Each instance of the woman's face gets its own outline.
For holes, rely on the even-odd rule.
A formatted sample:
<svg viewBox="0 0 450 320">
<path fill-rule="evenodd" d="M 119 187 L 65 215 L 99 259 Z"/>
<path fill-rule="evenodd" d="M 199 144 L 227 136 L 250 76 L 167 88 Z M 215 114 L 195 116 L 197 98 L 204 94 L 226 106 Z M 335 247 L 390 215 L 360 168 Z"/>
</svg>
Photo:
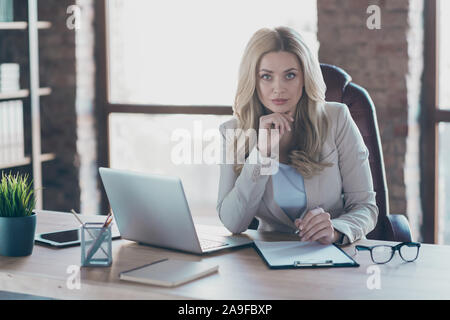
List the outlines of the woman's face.
<svg viewBox="0 0 450 320">
<path fill-rule="evenodd" d="M 257 71 L 257 83 L 256 87 L 258 96 L 261 102 L 266 108 L 266 113 L 289 113 L 294 114 L 297 105 L 303 93 L 304 79 L 303 73 L 297 57 L 293 53 L 282 51 L 277 52 L 269 52 L 262 57 Z"/>
</svg>

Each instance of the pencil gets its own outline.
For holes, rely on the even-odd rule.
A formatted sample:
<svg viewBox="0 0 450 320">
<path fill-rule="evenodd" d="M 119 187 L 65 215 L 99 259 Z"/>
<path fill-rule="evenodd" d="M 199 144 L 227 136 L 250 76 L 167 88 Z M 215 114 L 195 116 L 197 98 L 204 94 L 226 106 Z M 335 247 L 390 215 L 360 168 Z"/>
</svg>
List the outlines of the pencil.
<svg viewBox="0 0 450 320">
<path fill-rule="evenodd" d="M 84 224 L 78 216 L 74 210 L 75 209 L 71 209 L 71 212 L 75 217 L 78 221 L 80 223 L 83 225 Z"/>
<path fill-rule="evenodd" d="M 111 216 L 112 215 L 111 210 L 106 217 L 106 219 L 103 225 L 104 228 L 107 224 L 108 222 L 108 220 Z"/>
</svg>

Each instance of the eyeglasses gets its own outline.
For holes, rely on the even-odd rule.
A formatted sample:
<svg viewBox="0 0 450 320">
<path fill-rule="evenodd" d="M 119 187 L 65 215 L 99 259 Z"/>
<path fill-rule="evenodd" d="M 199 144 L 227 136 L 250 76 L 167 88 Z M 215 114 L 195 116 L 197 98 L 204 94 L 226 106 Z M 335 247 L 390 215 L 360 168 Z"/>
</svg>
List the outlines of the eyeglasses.
<svg viewBox="0 0 450 320">
<path fill-rule="evenodd" d="M 369 246 L 355 245 L 356 254 L 359 251 L 370 251 L 372 261 L 377 264 L 384 264 L 390 261 L 393 257 L 396 251 L 398 250 L 401 258 L 407 262 L 411 262 L 416 260 L 418 256 L 421 244 L 414 242 L 404 242 L 394 246 L 384 245 L 379 245 L 368 247 Z"/>
</svg>

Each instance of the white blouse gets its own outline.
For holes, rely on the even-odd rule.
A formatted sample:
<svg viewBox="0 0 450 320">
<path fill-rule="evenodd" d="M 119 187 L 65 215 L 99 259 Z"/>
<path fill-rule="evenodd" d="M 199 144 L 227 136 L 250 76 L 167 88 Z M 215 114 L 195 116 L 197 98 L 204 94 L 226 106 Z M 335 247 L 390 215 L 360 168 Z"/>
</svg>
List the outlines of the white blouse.
<svg viewBox="0 0 450 320">
<path fill-rule="evenodd" d="M 288 216 L 293 221 L 300 217 L 301 213 L 306 209 L 306 196 L 303 176 L 293 167 L 283 163 L 279 163 L 279 169 L 276 174 L 272 176 L 272 180 L 274 196 L 275 201 L 279 206 Z"/>
</svg>

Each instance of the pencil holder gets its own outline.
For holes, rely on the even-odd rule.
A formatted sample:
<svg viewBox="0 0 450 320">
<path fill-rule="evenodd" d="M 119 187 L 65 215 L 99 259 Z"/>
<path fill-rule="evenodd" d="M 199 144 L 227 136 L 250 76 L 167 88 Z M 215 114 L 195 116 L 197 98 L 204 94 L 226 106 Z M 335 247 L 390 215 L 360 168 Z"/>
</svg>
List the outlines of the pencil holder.
<svg viewBox="0 0 450 320">
<path fill-rule="evenodd" d="M 86 223 L 81 226 L 81 266 L 88 267 L 109 267 L 112 263 L 112 240 L 111 225 L 103 228 L 103 223 Z"/>
</svg>

